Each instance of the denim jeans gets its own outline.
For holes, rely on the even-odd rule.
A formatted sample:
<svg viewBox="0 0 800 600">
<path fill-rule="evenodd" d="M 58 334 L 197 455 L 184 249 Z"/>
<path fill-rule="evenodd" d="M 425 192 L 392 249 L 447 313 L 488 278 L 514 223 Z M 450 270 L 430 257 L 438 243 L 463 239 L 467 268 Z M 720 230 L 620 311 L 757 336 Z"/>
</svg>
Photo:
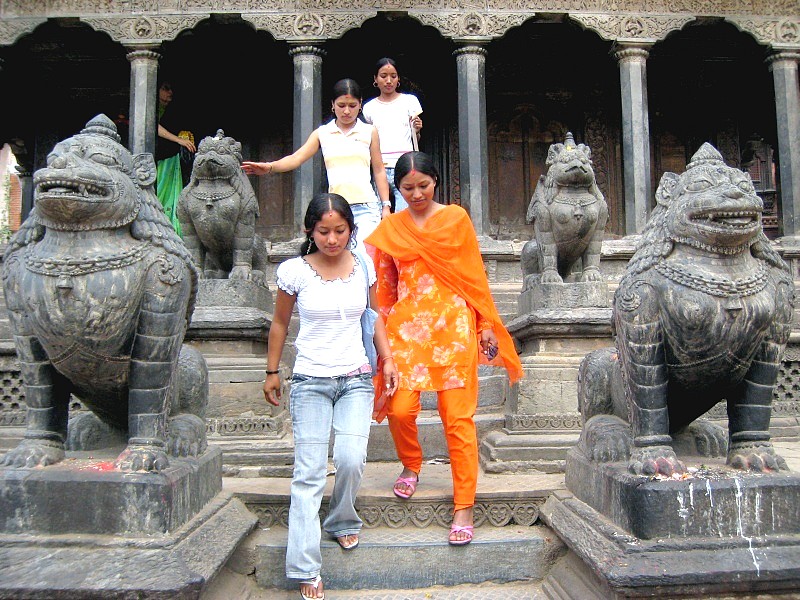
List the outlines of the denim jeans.
<svg viewBox="0 0 800 600">
<path fill-rule="evenodd" d="M 394 176 L 395 168 L 386 167 L 385 169 L 389 184 L 390 192 L 394 197 L 395 201 L 394 208 L 394 213 L 409 207 L 408 205 L 400 192 L 396 187 L 394 181 Z"/>
<path fill-rule="evenodd" d="M 356 233 L 357 249 L 364 255 L 367 253 L 364 245 L 364 239 L 373 232 L 381 221 L 382 205 L 380 201 L 375 202 L 350 204 L 357 229 Z"/>
<path fill-rule="evenodd" d="M 334 377 L 312 377 L 296 374 L 292 378 L 290 404 L 294 441 L 295 464 L 292 483 L 286 561 L 286 576 L 291 579 L 310 580 L 320 574 L 321 564 L 319 512 L 326 482 L 328 452 L 331 428 L 334 432 L 333 462 L 336 473 L 328 515 L 323 524 L 325 531 L 333 537 L 359 533 L 362 525 L 354 506 L 366 462 L 367 447 L 373 403 L 373 386 L 370 374 Z"/>
</svg>

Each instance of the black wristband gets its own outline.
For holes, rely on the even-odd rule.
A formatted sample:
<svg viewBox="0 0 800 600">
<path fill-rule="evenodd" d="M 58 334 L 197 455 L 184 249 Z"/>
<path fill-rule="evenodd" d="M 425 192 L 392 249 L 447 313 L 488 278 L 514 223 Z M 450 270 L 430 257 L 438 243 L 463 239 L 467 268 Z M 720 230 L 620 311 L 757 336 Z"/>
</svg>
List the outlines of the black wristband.
<svg viewBox="0 0 800 600">
<path fill-rule="evenodd" d="M 267 370 L 264 372 L 268 375 L 274 374 L 278 374 L 279 372 L 279 370 Z"/>
</svg>

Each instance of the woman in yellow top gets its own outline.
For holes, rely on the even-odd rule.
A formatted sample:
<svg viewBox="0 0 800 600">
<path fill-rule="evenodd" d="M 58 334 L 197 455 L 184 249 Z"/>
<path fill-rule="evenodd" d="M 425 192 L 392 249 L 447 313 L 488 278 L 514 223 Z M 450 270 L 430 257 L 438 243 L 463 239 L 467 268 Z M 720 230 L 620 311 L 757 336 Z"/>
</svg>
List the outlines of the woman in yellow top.
<svg viewBox="0 0 800 600">
<path fill-rule="evenodd" d="M 521 377 L 522 369 L 512 339 L 504 327 L 493 302 L 473 226 L 467 212 L 457 205 L 443 205 L 434 200 L 438 174 L 429 156 L 420 152 L 409 152 L 400 157 L 395 167 L 394 182 L 408 204 L 408 208 L 385 218 L 365 242 L 376 247 L 377 298 L 400 379 L 398 390 L 384 406 L 382 397 L 376 400 L 376 417 L 379 421 L 388 413 L 389 427 L 404 469 L 394 485 L 394 493 L 401 498 L 410 498 L 416 490 L 423 455 L 418 439 L 416 418 L 420 411 L 420 391 L 438 391 L 438 411 L 444 424 L 450 459 L 454 490 L 454 515 L 448 542 L 454 545 L 467 545 L 473 538 L 473 509 L 478 473 L 477 434 L 473 417 L 477 407 L 479 362 L 506 367 L 512 383 Z"/>
</svg>

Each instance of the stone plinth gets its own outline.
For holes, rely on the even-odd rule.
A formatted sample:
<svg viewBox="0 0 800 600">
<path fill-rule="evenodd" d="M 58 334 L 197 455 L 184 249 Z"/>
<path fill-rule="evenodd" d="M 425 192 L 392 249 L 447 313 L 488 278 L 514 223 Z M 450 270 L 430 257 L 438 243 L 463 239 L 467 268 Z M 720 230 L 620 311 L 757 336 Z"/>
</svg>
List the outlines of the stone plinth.
<svg viewBox="0 0 800 600">
<path fill-rule="evenodd" d="M 71 533 L 78 534 L 120 535 L 157 534 L 177 530 L 221 491 L 222 452 L 213 447 L 196 459 L 170 458 L 170 466 L 160 473 L 124 472 L 114 469 L 114 461 L 123 447 L 93 452 L 70 452 L 62 462 L 45 468 L 0 468 L 0 532 L 10 534 L 54 535 Z"/>
<path fill-rule="evenodd" d="M 608 285 L 604 282 L 547 283 L 536 282 L 525 289 L 520 295 L 518 303 L 518 312 L 520 316 L 542 309 L 587 308 L 606 308 L 610 306 L 608 294 Z"/>
<path fill-rule="evenodd" d="M 113 469 L 113 451 L 102 451 L 89 458 L 88 453 L 68 453 L 64 463 L 37 469 L 3 469 L 0 473 L 0 598 L 57 599 L 198 599 L 207 583 L 214 577 L 258 520 L 242 503 L 221 490 L 221 450 L 212 447 L 197 459 L 171 459 L 170 467 L 161 473 L 123 473 Z"/>
<path fill-rule="evenodd" d="M 611 308 L 562 308 L 531 311 L 508 322 L 507 328 L 519 345 L 524 375 L 506 406 L 504 430 L 492 433 L 480 442 L 481 463 L 487 472 L 501 472 L 533 468 L 547 472 L 560 472 L 564 470 L 567 450 L 577 442 L 581 425 L 577 399 L 577 383 L 579 366 L 585 355 L 593 350 L 611 345 Z"/>
<path fill-rule="evenodd" d="M 550 598 L 615 598 L 672 596 L 692 598 L 796 591 L 800 582 L 800 473 L 753 474 L 732 470 L 717 459 L 703 459 L 703 466 L 683 479 L 654 479 L 629 474 L 624 463 L 598 464 L 590 462 L 575 448 L 568 454 L 566 480 L 568 492 L 555 492 L 542 508 L 542 518 L 570 548 L 570 555 L 552 570 L 543 587 Z M 688 466 L 693 457 L 683 458 Z"/>
</svg>

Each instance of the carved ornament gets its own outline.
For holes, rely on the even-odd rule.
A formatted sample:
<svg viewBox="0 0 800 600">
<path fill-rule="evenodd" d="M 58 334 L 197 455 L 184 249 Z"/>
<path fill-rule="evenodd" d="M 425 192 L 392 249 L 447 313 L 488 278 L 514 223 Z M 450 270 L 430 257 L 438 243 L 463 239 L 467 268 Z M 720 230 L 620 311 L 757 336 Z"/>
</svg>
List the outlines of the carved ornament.
<svg viewBox="0 0 800 600">
<path fill-rule="evenodd" d="M 488 40 L 502 37 L 512 28 L 520 25 L 528 19 L 534 16 L 534 12 L 516 13 L 489 13 L 472 11 L 467 13 L 457 12 L 428 12 L 424 10 L 410 10 L 409 15 L 425 25 L 434 27 L 445 37 L 460 40 Z"/>
<path fill-rule="evenodd" d="M 11 45 L 24 35 L 31 32 L 38 26 L 47 20 L 44 18 L 22 18 L 20 19 L 4 19 L 0 20 L 0 45 Z"/>
<path fill-rule="evenodd" d="M 666 15 L 650 16 L 638 14 L 618 15 L 611 13 L 598 13 L 596 14 L 570 14 L 569 18 L 600 35 L 603 39 L 611 41 L 653 43 L 664 39 L 670 32 L 679 30 L 688 23 L 696 19 L 692 16 L 684 16 Z"/>
<path fill-rule="evenodd" d="M 174 39 L 181 31 L 193 28 L 200 21 L 210 17 L 210 13 L 196 13 L 189 15 L 150 16 L 143 15 L 132 17 L 81 17 L 81 20 L 89 25 L 94 29 L 109 34 L 111 38 L 123 44 L 133 46 L 155 44 Z"/>
<path fill-rule="evenodd" d="M 762 44 L 769 45 L 777 49 L 800 49 L 800 19 L 752 19 L 732 17 L 728 19 L 742 31 L 748 33 L 754 37 L 756 41 Z"/>
<path fill-rule="evenodd" d="M 364 12 L 323 12 L 278 13 L 243 14 L 242 18 L 246 21 L 252 23 L 257 30 L 264 30 L 270 33 L 276 40 L 297 41 L 307 41 L 329 39 L 334 39 L 342 36 L 346 31 L 360 27 L 364 21 L 377 15 L 377 11 L 366 11 Z"/>
</svg>

